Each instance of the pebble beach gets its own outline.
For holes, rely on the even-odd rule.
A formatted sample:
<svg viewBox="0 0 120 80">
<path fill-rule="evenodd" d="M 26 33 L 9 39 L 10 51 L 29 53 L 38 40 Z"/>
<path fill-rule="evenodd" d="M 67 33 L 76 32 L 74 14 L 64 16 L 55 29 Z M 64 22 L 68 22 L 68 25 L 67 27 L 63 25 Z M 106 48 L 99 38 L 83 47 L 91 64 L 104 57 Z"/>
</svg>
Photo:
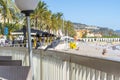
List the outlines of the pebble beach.
<svg viewBox="0 0 120 80">
<path fill-rule="evenodd" d="M 111 43 L 113 44 L 109 43 L 107 43 L 103 42 L 105 43 L 101 42 L 103 43 L 92 42 L 88 43 L 90 42 L 87 43 L 83 42 L 79 42 L 78 41 L 77 46 L 79 49 L 71 49 L 69 48 L 65 49 L 66 47 L 65 46 L 67 45 L 60 45 L 59 47 L 57 46 L 56 50 L 59 51 L 67 52 L 73 54 L 81 55 L 86 56 L 99 58 L 112 60 L 119 61 L 120 61 L 120 43 L 113 43 L 115 44 Z M 103 50 L 104 48 L 106 51 L 104 55 L 102 54 Z M 64 49 L 60 49 L 60 47 L 64 47 Z M 114 49 L 113 50 L 114 47 L 116 48 Z M 116 47 L 117 46 L 117 49 Z"/>
</svg>

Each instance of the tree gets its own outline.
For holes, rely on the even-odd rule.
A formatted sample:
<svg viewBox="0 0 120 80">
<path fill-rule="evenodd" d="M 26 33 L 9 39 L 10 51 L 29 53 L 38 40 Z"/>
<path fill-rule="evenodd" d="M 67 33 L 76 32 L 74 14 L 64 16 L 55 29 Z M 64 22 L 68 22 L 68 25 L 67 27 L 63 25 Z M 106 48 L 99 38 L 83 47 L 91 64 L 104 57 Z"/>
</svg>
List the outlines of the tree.
<svg viewBox="0 0 120 80">
<path fill-rule="evenodd" d="M 16 23 L 14 24 L 11 23 L 7 23 L 6 25 L 8 28 L 8 35 L 10 35 L 10 32 L 14 31 L 19 30 L 20 25 Z"/>
<path fill-rule="evenodd" d="M 3 17 L 4 23 L 5 24 L 7 20 L 7 23 L 9 23 L 9 21 L 14 21 L 12 20 L 16 17 L 16 13 L 19 13 L 20 12 L 13 2 L 12 0 L 1 0 L 0 2 L 1 8 L 0 6 L 0 11 Z"/>
<path fill-rule="evenodd" d="M 54 32 L 55 34 L 58 29 L 57 22 L 57 18 L 56 14 L 52 14 L 51 18 L 52 24 L 51 24 L 53 32 Z"/>
<path fill-rule="evenodd" d="M 1 7 L 0 8 L 0 12 L 2 13 L 4 20 L 4 25 L 5 23 L 6 14 L 4 13 L 8 13 L 8 10 L 7 5 L 4 0 L 1 0 L 0 3 Z"/>
<path fill-rule="evenodd" d="M 12 27 L 7 25 L 9 24 L 7 23 L 11 23 L 10 22 L 15 25 L 17 20 L 18 20 L 18 14 L 20 14 L 20 12 L 16 6 L 15 5 L 13 1 L 14 0 L 0 0 L 0 11 L 3 21 L 3 27 L 1 28 L 4 29 L 4 25 L 5 26 Z M 2 22 L 1 21 L 1 23 L 2 23 Z M 2 30 L 2 31 L 3 31 L 4 30 Z"/>
<path fill-rule="evenodd" d="M 77 34 L 76 33 L 73 26 L 72 22 L 68 21 L 66 21 L 65 24 L 65 29 L 64 27 L 65 31 L 65 35 L 68 35 L 73 37 Z"/>
<path fill-rule="evenodd" d="M 58 31 L 60 29 L 62 29 L 62 23 L 63 25 L 61 17 L 63 16 L 63 14 L 59 12 L 60 13 L 52 14 L 51 18 L 52 24 L 51 23 L 52 28 L 51 28 L 54 32 L 54 33 Z"/>
<path fill-rule="evenodd" d="M 58 12 L 56 15 L 57 19 L 57 24 L 59 29 L 63 28 L 62 27 L 62 22 L 63 24 L 61 17 L 62 19 L 63 13 Z"/>
<path fill-rule="evenodd" d="M 46 24 L 45 28 L 49 33 L 52 28 L 52 23 L 51 18 L 52 12 L 50 10 L 44 13 L 46 14 L 42 17 L 44 17 L 45 26 Z"/>
<path fill-rule="evenodd" d="M 45 30 L 49 32 L 54 31 L 52 32 L 57 32 L 58 30 L 63 29 L 63 19 L 62 18 L 63 14 L 61 12 L 55 13 L 53 14 L 49 9 L 48 11 L 47 4 L 45 2 L 41 1 L 40 1 L 37 7 L 34 12 L 31 16 L 31 22 L 34 27 L 41 30 Z M 10 23 L 10 28 L 8 28 L 12 31 L 15 30 L 11 28 L 15 28 L 13 26 L 14 24 L 14 26 L 17 25 L 18 22 L 20 22 L 26 18 L 22 16 L 24 15 L 22 15 L 20 14 L 20 10 L 17 8 L 13 2 L 13 0 L 0 0 L 0 13 L 2 14 L 4 22 L 4 27 L 6 22 L 6 25 L 9 27 L 8 23 Z M 65 28 L 67 28 L 64 30 L 68 31 L 69 35 L 73 35 L 74 31 L 72 23 L 69 20 L 67 23 L 66 21 L 66 27 L 64 27 Z M 12 22 L 12 26 L 11 23 L 10 22 Z"/>
<path fill-rule="evenodd" d="M 34 27 L 42 29 L 43 24 L 44 20 L 43 22 L 44 18 L 43 15 L 44 17 L 46 10 L 47 12 L 47 6 L 45 2 L 40 1 L 37 7 L 34 12 L 31 16 L 33 25 Z"/>
</svg>

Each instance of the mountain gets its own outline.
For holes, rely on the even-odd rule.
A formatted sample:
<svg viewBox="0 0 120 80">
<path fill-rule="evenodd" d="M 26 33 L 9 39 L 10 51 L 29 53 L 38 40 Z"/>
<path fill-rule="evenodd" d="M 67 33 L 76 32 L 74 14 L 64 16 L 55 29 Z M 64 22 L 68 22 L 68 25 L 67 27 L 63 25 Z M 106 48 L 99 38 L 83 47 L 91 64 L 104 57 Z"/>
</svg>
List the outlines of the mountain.
<svg viewBox="0 0 120 80">
<path fill-rule="evenodd" d="M 88 25 L 80 23 L 73 23 L 75 29 L 77 30 L 84 29 L 91 30 L 92 32 L 96 33 L 100 32 L 98 33 L 102 33 L 103 36 L 111 36 L 109 35 L 116 36 L 120 36 L 120 30 L 115 31 L 112 29 L 111 29 L 104 27 L 96 26 L 92 25 Z"/>
<path fill-rule="evenodd" d="M 89 29 L 91 28 L 92 29 L 99 29 L 99 27 L 97 26 L 88 25 L 80 23 L 73 23 L 75 29 L 86 29 L 84 28 Z"/>
<path fill-rule="evenodd" d="M 116 31 L 120 37 L 120 30 L 116 30 Z"/>
<path fill-rule="evenodd" d="M 120 33 L 120 30 L 116 30 L 116 32 Z"/>
</svg>

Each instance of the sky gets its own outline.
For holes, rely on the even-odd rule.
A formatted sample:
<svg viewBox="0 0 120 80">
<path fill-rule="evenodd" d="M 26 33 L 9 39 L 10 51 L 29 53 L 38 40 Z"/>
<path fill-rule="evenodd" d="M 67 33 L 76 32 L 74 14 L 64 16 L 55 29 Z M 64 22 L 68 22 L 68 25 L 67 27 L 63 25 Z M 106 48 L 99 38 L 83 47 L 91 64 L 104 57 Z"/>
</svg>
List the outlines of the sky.
<svg viewBox="0 0 120 80">
<path fill-rule="evenodd" d="M 48 9 L 52 11 L 53 13 L 62 12 L 64 16 L 65 21 L 66 20 L 69 20 L 73 22 L 86 24 L 88 25 L 92 25 L 104 27 L 108 27 L 108 28 L 116 30 L 120 30 L 120 0 L 41 0 L 44 1 L 46 4 L 47 2 Z"/>
</svg>

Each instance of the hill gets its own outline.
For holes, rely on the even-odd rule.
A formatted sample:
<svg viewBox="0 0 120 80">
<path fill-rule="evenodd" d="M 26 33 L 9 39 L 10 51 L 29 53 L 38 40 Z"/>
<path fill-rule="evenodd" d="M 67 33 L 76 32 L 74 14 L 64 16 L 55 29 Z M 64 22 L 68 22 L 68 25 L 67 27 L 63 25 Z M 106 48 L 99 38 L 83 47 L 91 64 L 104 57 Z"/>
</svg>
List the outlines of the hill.
<svg viewBox="0 0 120 80">
<path fill-rule="evenodd" d="M 114 36 L 120 36 L 120 30 L 115 31 L 112 29 L 111 29 L 104 27 L 96 26 L 92 25 L 88 25 L 80 23 L 73 23 L 74 27 L 76 30 L 85 29 L 90 30 L 95 33 L 99 33 L 98 32 L 102 34 L 104 36 L 111 36 L 109 35 Z"/>
<path fill-rule="evenodd" d="M 116 30 L 116 32 L 120 33 L 120 30 Z"/>
</svg>

